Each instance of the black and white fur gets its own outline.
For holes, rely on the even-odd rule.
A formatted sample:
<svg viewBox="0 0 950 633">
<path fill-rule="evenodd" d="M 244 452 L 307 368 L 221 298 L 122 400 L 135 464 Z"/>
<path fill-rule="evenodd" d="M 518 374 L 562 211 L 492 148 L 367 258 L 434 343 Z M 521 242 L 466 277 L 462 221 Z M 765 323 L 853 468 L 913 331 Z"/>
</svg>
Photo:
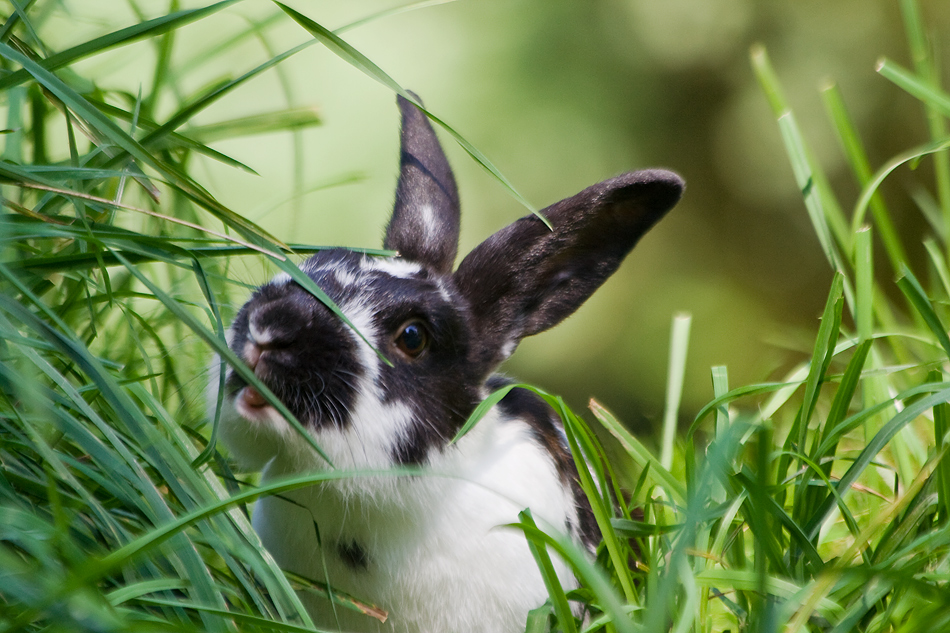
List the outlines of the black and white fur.
<svg viewBox="0 0 950 633">
<path fill-rule="evenodd" d="M 401 465 L 421 467 L 432 476 L 348 478 L 290 493 L 294 503 L 276 496 L 259 500 L 252 520 L 266 546 L 282 567 L 370 601 L 390 612 L 385 624 L 314 597 L 305 597 L 316 623 L 332 629 L 446 633 L 482 631 L 496 633 L 524 630 L 527 612 L 543 603 L 548 595 L 522 533 L 497 526 L 517 521 L 517 513 L 528 506 L 543 527 L 568 533 L 590 549 L 599 537 L 588 505 L 576 482 L 576 472 L 557 416 L 536 395 L 516 388 L 455 445 L 448 443 L 482 399 L 506 382 L 493 373 L 524 337 L 550 328 L 575 311 L 615 270 L 640 237 L 678 201 L 684 185 L 677 175 L 660 169 L 627 173 L 593 186 L 542 211 L 554 230 L 530 214 L 496 233 L 472 251 L 453 273 L 459 235 L 459 201 L 454 177 L 426 116 L 402 98 L 401 174 L 384 246 L 400 256 L 382 259 L 340 249 L 320 251 L 300 266 L 393 365 L 387 367 L 370 347 L 317 300 L 283 273 L 257 290 L 236 317 L 229 340 L 233 350 L 299 419 L 339 469 L 378 469 Z M 329 467 L 286 421 L 232 370 L 228 372 L 221 438 L 244 467 L 263 470 L 265 480 Z M 566 586 L 575 583 L 565 564 L 556 569 Z"/>
</svg>

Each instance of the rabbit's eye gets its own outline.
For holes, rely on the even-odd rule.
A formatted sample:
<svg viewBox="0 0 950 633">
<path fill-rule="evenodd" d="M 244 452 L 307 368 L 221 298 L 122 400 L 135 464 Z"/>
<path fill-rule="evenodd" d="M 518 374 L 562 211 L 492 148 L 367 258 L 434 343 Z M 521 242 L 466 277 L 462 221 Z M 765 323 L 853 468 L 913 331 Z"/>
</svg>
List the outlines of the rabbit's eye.
<svg viewBox="0 0 950 633">
<path fill-rule="evenodd" d="M 408 322 L 400 328 L 399 333 L 395 339 L 395 343 L 399 350 L 411 358 L 415 358 L 425 350 L 428 345 L 428 333 L 424 325 L 420 321 L 414 320 Z"/>
</svg>

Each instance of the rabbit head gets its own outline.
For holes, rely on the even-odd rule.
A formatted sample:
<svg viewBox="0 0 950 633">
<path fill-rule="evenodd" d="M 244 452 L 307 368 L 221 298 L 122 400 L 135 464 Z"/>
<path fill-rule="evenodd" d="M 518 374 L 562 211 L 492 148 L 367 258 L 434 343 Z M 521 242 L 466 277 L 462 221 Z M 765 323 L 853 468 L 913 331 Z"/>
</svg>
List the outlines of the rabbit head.
<svg viewBox="0 0 950 633">
<path fill-rule="evenodd" d="M 487 392 L 486 381 L 523 338 L 546 330 L 570 315 L 613 273 L 640 237 L 679 201 L 684 182 L 672 172 L 657 170 L 630 172 L 602 182 L 541 211 L 552 227 L 530 214 L 494 234 L 468 254 L 453 272 L 459 237 L 459 199 L 454 176 L 425 114 L 404 98 L 397 99 L 402 117 L 400 173 L 394 208 L 383 245 L 399 254 L 388 259 L 340 249 L 321 250 L 300 267 L 325 292 L 373 347 L 285 273 L 259 288 L 237 315 L 230 333 L 230 346 L 312 434 L 336 466 L 383 467 L 400 464 L 423 465 L 441 452 Z M 269 461 L 291 470 L 323 466 L 323 462 L 261 395 L 231 370 L 227 378 L 221 438 L 248 467 L 261 467 Z"/>
</svg>

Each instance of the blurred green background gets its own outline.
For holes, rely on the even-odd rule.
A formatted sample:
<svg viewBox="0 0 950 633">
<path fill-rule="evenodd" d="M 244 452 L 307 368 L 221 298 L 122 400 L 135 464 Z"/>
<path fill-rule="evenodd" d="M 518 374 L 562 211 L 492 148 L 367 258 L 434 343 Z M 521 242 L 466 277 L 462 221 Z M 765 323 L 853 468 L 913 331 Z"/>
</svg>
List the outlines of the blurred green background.
<svg viewBox="0 0 950 633">
<path fill-rule="evenodd" d="M 920 116 L 899 115 L 921 105 L 875 73 L 875 62 L 882 54 L 910 67 L 895 0 L 458 0 L 386 17 L 346 32 L 343 37 L 404 86 L 419 93 L 429 107 L 487 155 L 529 201 L 541 208 L 623 170 L 665 165 L 686 177 L 687 193 L 680 205 L 642 241 L 618 273 L 575 315 L 554 330 L 524 342 L 503 371 L 564 396 L 579 411 L 593 395 L 635 429 L 657 428 L 663 411 L 670 323 L 675 312 L 690 312 L 693 319 L 682 413 L 685 420 L 712 397 L 709 367 L 727 364 L 732 386 L 778 377 L 809 351 L 831 276 L 809 223 L 771 113 L 749 67 L 748 50 L 755 41 L 766 45 L 807 137 L 844 200 L 857 196 L 817 92 L 828 78 L 838 80 L 876 168 L 894 153 L 928 139 Z M 192 174 L 224 203 L 285 241 L 377 247 L 391 206 L 397 169 L 398 120 L 393 94 L 318 45 L 308 48 L 200 114 L 194 123 L 203 124 L 295 106 L 315 108 L 323 124 L 305 131 L 225 140 L 211 145 L 254 168 L 259 177 L 196 157 Z M 248 0 L 175 33 L 173 60 L 203 59 L 201 67 L 183 68 L 157 109 L 161 121 L 175 103 L 225 75 L 234 77 L 311 37 L 270 2 Z M 463 202 L 462 253 L 527 211 L 445 134 L 441 135 L 456 172 Z M 204 2 L 107 2 L 76 0 L 73 12 L 45 2 L 46 22 L 63 48 L 171 8 L 201 6 Z M 155 68 L 156 42 L 142 42 L 81 62 L 75 68 L 101 85 L 135 94 Z M 925 224 L 907 202 L 929 167 L 925 160 L 917 172 L 903 169 L 883 188 L 913 259 Z M 398 4 L 372 1 L 327 2 L 311 0 L 287 3 L 331 30 Z M 950 27 L 950 3 L 922 2 L 930 27 L 938 36 Z M 253 24 L 262 24 L 258 39 L 215 57 L 217 46 Z M 260 260 L 246 258 L 240 275 L 251 285 L 271 275 Z M 891 275 L 882 259 L 877 270 L 885 278 Z"/>
</svg>

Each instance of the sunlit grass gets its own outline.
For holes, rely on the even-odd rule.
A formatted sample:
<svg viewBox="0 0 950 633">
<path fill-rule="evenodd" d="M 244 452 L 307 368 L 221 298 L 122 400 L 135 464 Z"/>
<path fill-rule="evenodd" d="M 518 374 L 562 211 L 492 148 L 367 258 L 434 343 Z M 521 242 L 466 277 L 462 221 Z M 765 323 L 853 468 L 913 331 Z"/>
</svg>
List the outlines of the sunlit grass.
<svg viewBox="0 0 950 633">
<path fill-rule="evenodd" d="M 223 328 L 247 287 L 231 268 L 236 257 L 253 256 L 297 276 L 285 245 L 213 197 L 193 174 L 195 155 L 239 169 L 249 168 L 208 145 L 220 139 L 321 125 L 313 111 L 289 107 L 192 126 L 192 117 L 251 78 L 272 70 L 303 46 L 276 53 L 162 110 L 155 107 L 156 94 L 256 35 L 252 27 L 172 69 L 168 52 L 177 29 L 197 20 L 212 20 L 233 1 L 150 19 L 62 51 L 42 39 L 44 14 L 25 1 L 0 27 L 0 97 L 4 110 L 0 242 L 0 631 L 303 630 L 311 624 L 293 589 L 322 590 L 283 573 L 261 547 L 244 513 L 248 500 L 346 473 L 312 475 L 258 489 L 240 482 L 214 444 L 215 403 L 203 404 L 204 367 L 212 349 L 231 361 Z M 950 98 L 939 86 L 915 1 L 901 0 L 915 66 L 911 71 L 884 59 L 878 72 L 919 100 L 932 139 L 874 168 L 847 111 L 848 94 L 829 82 L 820 93 L 861 192 L 854 200 L 839 199 L 807 144 L 763 47 L 753 49 L 752 63 L 777 122 L 807 212 L 830 268 L 829 295 L 806 362 L 775 383 L 734 386 L 725 367 L 711 367 L 712 400 L 682 437 L 666 434 L 655 452 L 594 401 L 586 423 L 556 397 L 543 394 L 560 411 L 604 540 L 596 562 L 563 538 L 540 531 L 527 511 L 519 523 L 544 570 L 550 556 L 563 556 L 574 568 L 582 589 L 566 593 L 548 571 L 552 599 L 529 616 L 530 631 L 949 631 L 950 465 L 946 458 L 950 405 L 948 320 L 950 316 L 950 184 L 945 119 Z M 895 168 L 932 160 L 935 194 L 916 198 L 932 232 L 925 242 L 926 267 L 907 259 L 919 238 L 899 234 L 879 186 Z M 73 71 L 73 65 L 135 40 L 152 40 L 158 68 L 138 95 L 113 91 Z M 386 84 L 391 78 L 338 36 L 298 13 L 291 16 L 352 64 Z M 688 327 L 674 328 L 667 429 L 673 429 L 687 357 Z M 587 424 L 603 425 L 635 467 L 628 473 L 617 472 Z M 334 594 L 341 604 L 380 617 L 363 599 Z M 874 270 L 875 238 L 883 245 L 887 268 Z M 587 604 L 589 617 L 575 622 L 571 601 Z M 503 181 L 499 172 L 469 143 L 466 150 Z M 267 21 L 291 20 L 275 5 Z"/>
<path fill-rule="evenodd" d="M 635 501 L 643 507 L 646 523 L 628 523 L 629 515 L 600 525 L 605 530 L 636 524 L 641 556 L 640 584 L 645 589 L 635 602 L 634 621 L 645 631 L 933 631 L 950 629 L 948 496 L 947 421 L 950 384 L 946 377 L 950 348 L 946 257 L 950 231 L 938 208 L 920 208 L 934 232 L 925 242 L 930 266 L 917 271 L 906 255 L 916 238 L 899 235 L 878 186 L 897 168 L 933 156 L 937 201 L 947 177 L 945 125 L 947 96 L 935 81 L 929 45 L 914 44 L 915 73 L 884 60 L 879 72 L 922 101 L 921 112 L 930 116 L 931 142 L 895 157 L 874 172 L 846 108 L 847 95 L 830 82 L 822 91 L 832 124 L 862 192 L 854 201 L 841 202 L 809 149 L 763 46 L 753 47 L 751 62 L 774 113 L 809 218 L 834 276 L 809 362 L 791 371 L 783 382 L 728 388 L 725 367 L 711 370 L 715 399 L 700 412 L 668 469 L 595 405 L 595 417 L 604 420 L 643 471 Z M 874 273 L 873 234 L 880 235 L 891 271 Z M 908 32 L 923 38 L 915 1 L 902 2 Z M 891 302 L 883 290 L 894 274 L 904 300 Z"/>
</svg>

